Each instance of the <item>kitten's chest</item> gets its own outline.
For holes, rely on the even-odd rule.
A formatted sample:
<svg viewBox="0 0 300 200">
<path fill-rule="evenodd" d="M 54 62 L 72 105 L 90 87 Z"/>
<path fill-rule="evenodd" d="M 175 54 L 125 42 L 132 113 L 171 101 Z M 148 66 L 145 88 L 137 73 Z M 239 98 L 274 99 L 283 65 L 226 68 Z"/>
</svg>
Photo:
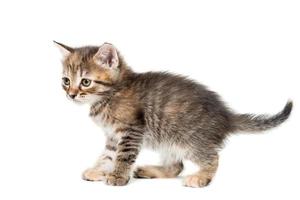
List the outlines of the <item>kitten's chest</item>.
<svg viewBox="0 0 300 200">
<path fill-rule="evenodd" d="M 117 126 L 115 123 L 112 123 L 106 120 L 105 116 L 103 116 L 103 114 L 99 113 L 101 114 L 99 114 L 95 116 L 91 117 L 94 122 L 97 126 L 101 128 L 106 135 L 106 136 L 110 137 L 113 136 L 116 130 Z"/>
</svg>

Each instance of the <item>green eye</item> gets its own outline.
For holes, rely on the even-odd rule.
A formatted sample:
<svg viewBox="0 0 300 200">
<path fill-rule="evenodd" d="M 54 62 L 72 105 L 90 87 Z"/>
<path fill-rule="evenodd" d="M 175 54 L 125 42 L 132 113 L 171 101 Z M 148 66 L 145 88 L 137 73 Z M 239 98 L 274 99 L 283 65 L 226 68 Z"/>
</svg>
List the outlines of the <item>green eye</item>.
<svg viewBox="0 0 300 200">
<path fill-rule="evenodd" d="M 82 78 L 81 83 L 84 87 L 88 87 L 91 83 L 91 80 L 87 79 L 83 79 Z"/>
<path fill-rule="evenodd" d="M 70 84 L 70 79 L 66 77 L 63 77 L 62 79 L 63 83 L 65 86 L 69 86 Z"/>
</svg>

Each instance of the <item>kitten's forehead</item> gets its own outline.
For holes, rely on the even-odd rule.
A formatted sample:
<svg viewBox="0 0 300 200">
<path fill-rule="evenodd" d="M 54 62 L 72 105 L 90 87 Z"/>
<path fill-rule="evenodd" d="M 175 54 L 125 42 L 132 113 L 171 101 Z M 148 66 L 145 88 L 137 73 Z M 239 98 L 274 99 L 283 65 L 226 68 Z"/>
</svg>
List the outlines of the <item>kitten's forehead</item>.
<svg viewBox="0 0 300 200">
<path fill-rule="evenodd" d="M 84 62 L 81 56 L 77 54 L 71 54 L 68 58 L 67 57 L 63 63 L 63 74 L 67 76 L 82 76 L 86 74 L 89 70 L 89 66 L 88 63 Z"/>
<path fill-rule="evenodd" d="M 75 49 L 75 51 L 66 57 L 63 63 L 64 67 L 64 70 L 72 71 L 75 72 L 79 70 L 82 70 L 89 71 L 90 63 L 91 62 L 93 57 L 97 51 L 98 49 L 98 47 L 93 47 L 87 46 L 89 47 L 83 47 Z"/>
</svg>

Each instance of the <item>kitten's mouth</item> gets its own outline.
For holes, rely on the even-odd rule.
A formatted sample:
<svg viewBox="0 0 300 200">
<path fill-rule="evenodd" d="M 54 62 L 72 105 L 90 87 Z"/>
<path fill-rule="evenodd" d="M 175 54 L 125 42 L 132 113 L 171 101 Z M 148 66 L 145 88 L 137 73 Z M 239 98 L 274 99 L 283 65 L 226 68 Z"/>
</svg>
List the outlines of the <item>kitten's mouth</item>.
<svg viewBox="0 0 300 200">
<path fill-rule="evenodd" d="M 93 96 L 88 96 L 84 95 L 86 96 L 79 95 L 74 98 L 72 98 L 67 95 L 66 95 L 68 100 L 69 100 L 79 105 L 85 104 L 88 103 L 93 103 L 97 101 L 101 100 L 102 96 L 103 95 L 98 94 Z"/>
<path fill-rule="evenodd" d="M 80 104 L 87 102 L 84 100 L 86 99 L 79 99 L 75 97 L 76 98 L 70 98 L 67 94 L 67 99 L 75 103 Z"/>
<path fill-rule="evenodd" d="M 71 99 L 74 103 L 79 104 L 83 104 L 87 101 L 75 99 Z"/>
</svg>

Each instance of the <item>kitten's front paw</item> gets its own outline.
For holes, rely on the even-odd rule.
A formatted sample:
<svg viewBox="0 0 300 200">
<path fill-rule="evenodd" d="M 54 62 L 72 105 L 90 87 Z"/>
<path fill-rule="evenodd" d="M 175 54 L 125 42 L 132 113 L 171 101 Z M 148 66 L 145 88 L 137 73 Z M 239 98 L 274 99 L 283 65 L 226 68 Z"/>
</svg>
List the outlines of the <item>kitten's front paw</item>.
<svg viewBox="0 0 300 200">
<path fill-rule="evenodd" d="M 111 173 L 106 176 L 106 183 L 107 185 L 118 186 L 123 186 L 127 184 L 130 178 L 128 177 L 130 176 L 122 176 L 118 174 L 114 173 Z"/>
<path fill-rule="evenodd" d="M 191 176 L 187 176 L 184 180 L 184 186 L 188 187 L 192 187 L 196 188 L 200 187 L 204 187 L 208 185 L 210 183 L 211 179 L 205 176 L 197 175 L 189 175 Z"/>
<path fill-rule="evenodd" d="M 82 175 L 82 179 L 84 180 L 91 181 L 101 181 L 105 180 L 106 174 L 102 171 L 96 168 L 90 168 L 86 170 L 85 170 Z"/>
</svg>

